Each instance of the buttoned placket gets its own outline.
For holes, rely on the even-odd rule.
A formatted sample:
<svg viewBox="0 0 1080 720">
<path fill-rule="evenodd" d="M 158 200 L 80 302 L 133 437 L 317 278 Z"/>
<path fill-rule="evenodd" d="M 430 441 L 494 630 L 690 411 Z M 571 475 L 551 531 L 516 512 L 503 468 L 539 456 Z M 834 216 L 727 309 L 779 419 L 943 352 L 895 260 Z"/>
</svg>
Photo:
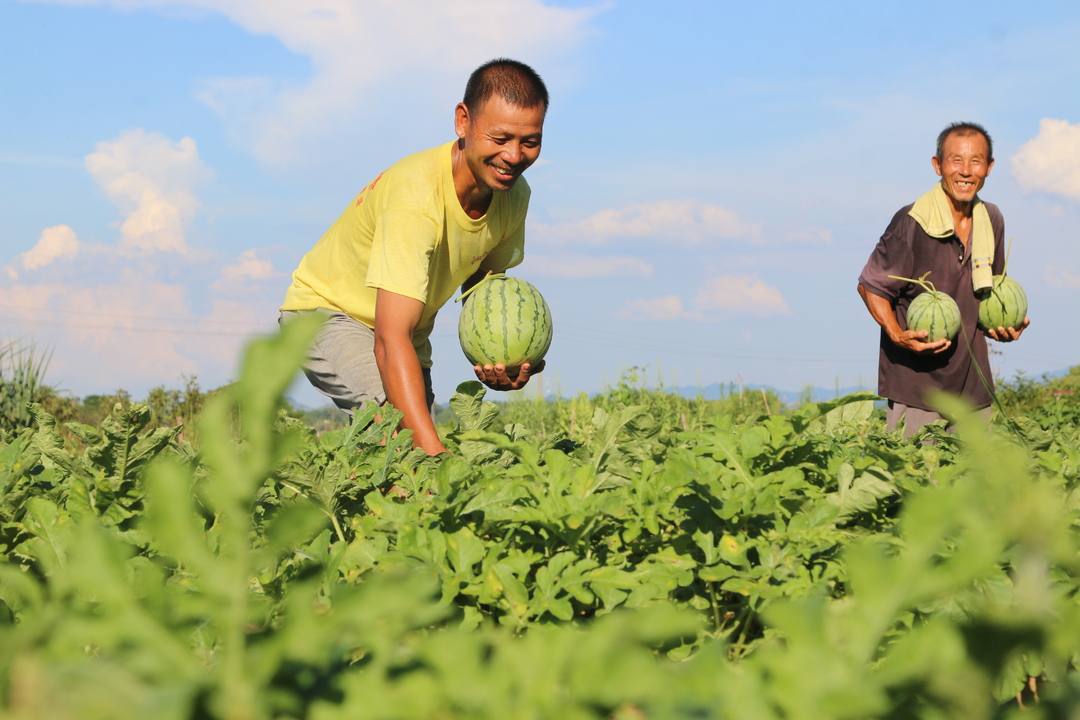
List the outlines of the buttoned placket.
<svg viewBox="0 0 1080 720">
<path fill-rule="evenodd" d="M 963 266 L 968 249 L 963 243 L 957 234 L 954 233 L 953 238 L 956 244 L 959 246 L 958 263 L 961 266 Z"/>
</svg>

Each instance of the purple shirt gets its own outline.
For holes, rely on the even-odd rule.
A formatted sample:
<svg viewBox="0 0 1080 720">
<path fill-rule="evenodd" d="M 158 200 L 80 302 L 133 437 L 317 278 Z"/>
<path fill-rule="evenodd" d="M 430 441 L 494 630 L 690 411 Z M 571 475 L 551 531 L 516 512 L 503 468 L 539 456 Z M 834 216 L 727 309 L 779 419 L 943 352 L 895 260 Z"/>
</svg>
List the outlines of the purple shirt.
<svg viewBox="0 0 1080 720">
<path fill-rule="evenodd" d="M 968 349 L 969 345 L 988 384 L 993 388 L 986 337 L 977 327 L 979 300 L 973 289 L 971 271 L 970 244 L 966 249 L 956 234 L 943 238 L 930 237 L 908 213 L 913 205 L 907 205 L 896 214 L 868 260 L 858 280 L 866 290 L 887 300 L 892 304 L 900 328 L 907 331 L 906 314 L 911 301 L 924 290 L 917 284 L 890 278 L 890 275 L 918 279 L 930 270 L 927 281 L 956 300 L 963 325 L 947 351 L 933 355 L 920 355 L 895 345 L 882 328 L 880 335 L 878 393 L 885 398 L 916 408 L 932 410 L 926 396 L 928 390 L 937 389 L 961 396 L 978 408 L 987 407 L 992 401 L 990 392 L 980 379 Z M 993 274 L 1001 274 L 1004 266 L 1004 220 L 996 205 L 985 203 L 995 238 Z"/>
</svg>

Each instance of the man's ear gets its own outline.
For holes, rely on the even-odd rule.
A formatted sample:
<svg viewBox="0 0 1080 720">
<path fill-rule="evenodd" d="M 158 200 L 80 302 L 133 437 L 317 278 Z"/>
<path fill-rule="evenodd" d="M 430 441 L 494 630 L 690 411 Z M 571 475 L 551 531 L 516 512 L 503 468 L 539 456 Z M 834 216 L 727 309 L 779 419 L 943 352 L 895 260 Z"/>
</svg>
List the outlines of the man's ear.
<svg viewBox="0 0 1080 720">
<path fill-rule="evenodd" d="M 464 138 L 471 120 L 467 106 L 463 103 L 459 103 L 455 109 L 455 127 L 456 133 L 459 138 Z"/>
</svg>

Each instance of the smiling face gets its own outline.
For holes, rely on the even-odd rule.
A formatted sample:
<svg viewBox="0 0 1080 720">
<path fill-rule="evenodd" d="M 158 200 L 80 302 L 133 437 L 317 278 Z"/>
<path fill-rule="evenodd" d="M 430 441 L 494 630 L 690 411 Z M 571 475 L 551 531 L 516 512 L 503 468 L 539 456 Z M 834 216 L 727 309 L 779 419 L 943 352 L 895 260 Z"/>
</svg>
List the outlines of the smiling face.
<svg viewBox="0 0 1080 720">
<path fill-rule="evenodd" d="M 492 96 L 483 103 L 474 115 L 464 104 L 457 105 L 455 123 L 463 166 L 455 166 L 455 182 L 460 196 L 463 190 L 467 193 L 509 190 L 525 170 L 536 161 L 540 153 L 542 132 L 545 110 L 543 105 L 526 108 L 513 105 L 500 96 Z"/>
<path fill-rule="evenodd" d="M 963 134 L 953 133 L 946 138 L 942 148 L 942 157 L 932 157 L 932 163 L 936 173 L 942 178 L 942 187 L 956 209 L 960 209 L 968 206 L 982 187 L 994 163 L 990 157 L 988 144 L 984 136 L 979 133 L 972 132 Z"/>
</svg>

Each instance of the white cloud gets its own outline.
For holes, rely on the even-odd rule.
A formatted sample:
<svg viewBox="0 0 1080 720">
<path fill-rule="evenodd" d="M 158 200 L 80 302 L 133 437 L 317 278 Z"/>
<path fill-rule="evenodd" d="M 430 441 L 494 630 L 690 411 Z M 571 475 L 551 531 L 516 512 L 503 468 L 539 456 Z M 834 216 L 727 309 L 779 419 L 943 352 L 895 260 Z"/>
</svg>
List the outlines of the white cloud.
<svg viewBox="0 0 1080 720">
<path fill-rule="evenodd" d="M 35 270 L 43 267 L 58 259 L 64 258 L 69 259 L 75 257 L 79 252 L 81 245 L 74 230 L 69 226 L 63 224 L 44 229 L 38 241 L 32 249 L 19 255 L 16 264 L 27 270 Z M 8 267 L 7 271 L 10 278 L 14 280 L 18 278 L 18 270 L 14 267 Z"/>
<path fill-rule="evenodd" d="M 187 249 L 185 228 L 191 221 L 200 205 L 193 193 L 194 186 L 210 174 L 199 157 L 195 141 L 187 136 L 176 143 L 156 133 L 148 133 L 142 129 L 125 130 L 116 140 L 101 142 L 85 159 L 86 168 L 126 217 L 120 225 L 119 250 L 128 254 L 138 251 L 152 251 L 186 253 Z"/>
<path fill-rule="evenodd" d="M 577 222 L 554 225 L 534 223 L 530 231 L 531 237 L 551 245 L 560 245 L 572 242 L 598 245 L 617 239 L 642 239 L 690 245 L 717 239 L 733 239 L 756 240 L 761 237 L 761 224 L 744 222 L 735 211 L 719 205 L 692 200 L 663 200 L 645 202 L 615 210 L 606 209 Z"/>
<path fill-rule="evenodd" d="M 689 312 L 684 309 L 681 299 L 675 295 L 668 295 L 663 297 L 651 299 L 640 299 L 629 302 L 625 308 L 618 313 L 621 318 L 629 320 L 652 322 L 661 322 L 685 319 L 698 320 L 706 320 L 704 316 L 696 312 Z"/>
<path fill-rule="evenodd" d="M 640 299 L 629 302 L 619 314 L 623 319 L 643 321 L 667 321 L 682 320 L 713 321 L 724 320 L 736 315 L 751 315 L 762 318 L 778 315 L 792 314 L 779 290 L 754 277 L 724 275 L 712 278 L 703 283 L 691 304 L 694 310 L 687 309 L 679 296 L 673 295 L 652 299 Z"/>
<path fill-rule="evenodd" d="M 1067 268 L 1062 268 L 1052 265 L 1047 265 L 1045 271 L 1044 276 L 1047 284 L 1056 289 L 1069 288 L 1073 288 L 1080 289 L 1080 275 L 1072 271 L 1072 267 Z"/>
<path fill-rule="evenodd" d="M 113 391 L 120 385 L 140 398 L 152 386 L 179 382 L 180 375 L 199 375 L 204 387 L 215 387 L 229 380 L 242 344 L 254 334 L 274 330 L 282 289 L 267 281 L 281 277 L 259 249 L 251 249 L 230 260 L 220 260 L 217 280 L 211 283 L 203 257 L 214 253 L 188 248 L 184 232 L 200 206 L 192 189 L 208 174 L 190 137 L 177 142 L 142 130 L 132 130 L 99 145 L 85 160 L 86 168 L 122 212 L 116 243 L 83 243 L 67 224 L 46 228 L 33 248 L 14 257 L 0 286 L 0 333 L 31 334 L 54 349 L 48 381 L 64 390 L 81 394 Z M 182 259 L 171 255 L 165 272 L 160 252 L 183 253 Z"/>
<path fill-rule="evenodd" d="M 700 289 L 694 301 L 694 306 L 703 311 L 715 314 L 731 312 L 766 317 L 777 315 L 789 315 L 791 312 L 779 290 L 754 277 L 722 275 L 708 280 Z"/>
<path fill-rule="evenodd" d="M 784 236 L 784 242 L 804 244 L 817 244 L 832 245 L 835 239 L 833 233 L 830 229 L 815 227 L 807 227 L 795 230 L 788 233 Z"/>
<path fill-rule="evenodd" d="M 258 251 L 254 249 L 249 249 L 241 254 L 235 263 L 223 267 L 219 279 L 210 286 L 212 290 L 225 293 L 234 293 L 238 291 L 246 291 L 247 284 L 253 281 L 257 281 L 282 277 L 283 274 L 276 271 L 271 262 L 257 257 Z"/>
<path fill-rule="evenodd" d="M 1023 144 L 1011 159 L 1013 176 L 1024 190 L 1045 192 L 1080 201 L 1080 124 L 1070 124 L 1067 120 L 1048 119 L 1041 120 L 1039 135 Z"/>
<path fill-rule="evenodd" d="M 237 281 L 245 279 L 257 280 L 280 277 L 281 273 L 275 271 L 271 261 L 257 259 L 257 250 L 250 249 L 241 254 L 237 262 L 222 269 L 222 279 L 228 281 Z"/>
<path fill-rule="evenodd" d="M 585 36 L 586 25 L 599 9 L 552 7 L 539 0 L 374 0 L 67 0 L 67 4 L 102 5 L 125 11 L 140 8 L 191 8 L 221 14 L 251 34 L 275 36 L 290 52 L 310 58 L 314 76 L 301 88 L 270 78 L 219 78 L 206 81 L 198 98 L 220 114 L 236 137 L 246 141 L 260 160 L 272 163 L 292 162 L 306 156 L 300 145 L 332 130 L 346 130 L 361 114 L 378 112 L 370 97 L 376 85 L 389 80 L 408 83 L 412 89 L 441 75 L 463 86 L 462 75 L 492 57 L 509 54 L 516 58 L 553 57 L 579 44 Z"/>
<path fill-rule="evenodd" d="M 530 254 L 526 256 L 525 265 L 529 272 L 538 276 L 575 279 L 591 279 L 621 277 L 650 277 L 653 273 L 653 266 L 640 258 L 629 256 L 608 255 L 596 257 L 572 254 L 565 254 L 550 256 Z"/>
<path fill-rule="evenodd" d="M 149 387 L 178 382 L 181 375 L 198 375 L 207 389 L 228 381 L 244 342 L 256 333 L 274 330 L 277 315 L 274 311 L 279 298 L 256 296 L 236 302 L 212 298 L 209 311 L 195 312 L 190 298 L 201 294 L 184 284 L 162 282 L 149 275 L 146 268 L 131 264 L 104 282 L 83 286 L 66 283 L 16 284 L 0 288 L 0 305 L 6 307 L 2 325 L 47 338 L 53 352 L 47 382 L 80 394 L 110 392 L 122 386 L 139 399 Z"/>
</svg>

